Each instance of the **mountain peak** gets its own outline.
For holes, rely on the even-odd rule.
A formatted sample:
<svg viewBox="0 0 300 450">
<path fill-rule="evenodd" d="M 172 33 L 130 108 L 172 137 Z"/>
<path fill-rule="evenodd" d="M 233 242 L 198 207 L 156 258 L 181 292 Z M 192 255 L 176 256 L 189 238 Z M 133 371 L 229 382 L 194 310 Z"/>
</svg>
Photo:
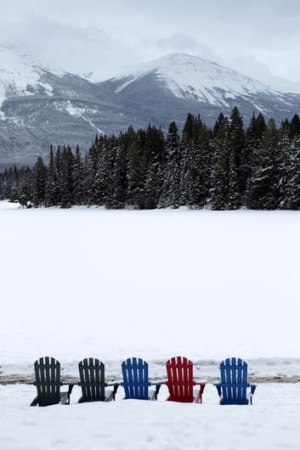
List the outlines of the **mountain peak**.
<svg viewBox="0 0 300 450">
<path fill-rule="evenodd" d="M 129 71 L 125 72 L 114 79 L 120 82 L 115 92 L 119 93 L 135 81 L 147 75 L 152 74 L 158 79 L 164 83 L 166 88 L 172 92 L 176 97 L 208 103 L 215 105 L 220 105 L 228 106 L 227 100 L 260 93 L 268 94 L 273 91 L 266 85 L 234 70 L 203 58 L 182 53 L 175 53 L 167 55 L 155 60 L 141 65 Z"/>
</svg>

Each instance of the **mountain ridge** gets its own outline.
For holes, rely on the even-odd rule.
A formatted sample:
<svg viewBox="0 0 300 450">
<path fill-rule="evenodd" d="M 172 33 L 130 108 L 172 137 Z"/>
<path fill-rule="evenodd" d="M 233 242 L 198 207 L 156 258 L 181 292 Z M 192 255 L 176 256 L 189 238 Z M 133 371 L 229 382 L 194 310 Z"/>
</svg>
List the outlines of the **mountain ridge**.
<svg viewBox="0 0 300 450">
<path fill-rule="evenodd" d="M 199 114 L 208 125 L 212 125 L 220 113 L 229 114 L 234 106 L 238 107 L 245 121 L 249 121 L 254 113 L 263 113 L 267 119 L 271 117 L 278 121 L 291 117 L 300 110 L 300 95 L 296 93 L 285 94 L 236 71 L 208 60 L 185 54 L 171 54 L 145 64 L 105 81 L 94 83 L 82 77 L 67 72 L 60 68 L 39 62 L 27 55 L 22 55 L 0 46 L 0 163 L 1 167 L 13 164 L 32 164 L 38 156 L 48 157 L 50 145 L 69 145 L 73 147 L 77 145 L 84 151 L 89 148 L 97 134 L 117 134 L 132 125 L 135 129 L 146 128 L 150 123 L 167 131 L 170 122 L 175 120 L 179 128 L 183 125 L 188 113 Z"/>
<path fill-rule="evenodd" d="M 173 92 L 175 96 L 185 98 L 185 93 L 200 101 L 206 100 L 209 103 L 217 103 L 212 95 L 210 91 L 222 86 L 224 90 L 236 95 L 247 94 L 255 92 L 269 92 L 276 93 L 271 87 L 225 66 L 222 66 L 212 61 L 182 53 L 174 53 L 160 58 L 141 65 L 137 68 L 113 78 L 115 80 L 126 78 L 130 79 L 118 88 L 116 92 L 121 92 L 129 84 L 141 77 L 150 73 L 154 73 L 161 79 L 165 80 L 169 89 Z M 207 91 L 207 96 L 202 92 Z"/>
</svg>

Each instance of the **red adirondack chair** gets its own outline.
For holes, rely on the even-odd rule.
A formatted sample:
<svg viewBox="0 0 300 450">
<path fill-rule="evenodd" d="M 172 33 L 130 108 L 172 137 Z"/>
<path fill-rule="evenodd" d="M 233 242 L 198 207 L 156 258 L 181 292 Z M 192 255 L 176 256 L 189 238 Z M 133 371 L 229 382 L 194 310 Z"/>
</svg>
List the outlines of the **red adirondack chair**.
<svg viewBox="0 0 300 450">
<path fill-rule="evenodd" d="M 174 357 L 167 361 L 166 365 L 167 375 L 168 380 L 161 383 L 167 385 L 169 393 L 168 401 L 185 402 L 189 402 L 202 403 L 202 395 L 205 387 L 205 383 L 198 383 L 193 380 L 193 363 L 189 360 L 187 358 L 178 356 L 179 357 Z M 199 385 L 199 391 L 195 396 L 194 391 L 194 387 Z"/>
</svg>

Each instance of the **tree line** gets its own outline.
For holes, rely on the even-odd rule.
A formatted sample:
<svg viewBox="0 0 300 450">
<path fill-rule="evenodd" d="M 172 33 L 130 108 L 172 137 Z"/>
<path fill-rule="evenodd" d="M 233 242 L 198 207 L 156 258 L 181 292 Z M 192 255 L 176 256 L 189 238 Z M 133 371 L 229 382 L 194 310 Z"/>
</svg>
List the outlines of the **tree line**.
<svg viewBox="0 0 300 450">
<path fill-rule="evenodd" d="M 0 174 L 0 196 L 25 206 L 46 207 L 56 206 L 68 208 L 74 205 L 97 205 L 112 209 L 128 208 L 137 209 L 174 208 L 185 206 L 192 208 L 208 207 L 215 210 L 232 210 L 244 207 L 251 209 L 300 209 L 300 120 L 297 114 L 290 120 L 285 120 L 277 127 L 273 118 L 266 123 L 262 114 L 252 117 L 249 126 L 245 129 L 240 111 L 235 107 L 229 117 L 220 114 L 213 127 L 208 128 L 199 116 L 188 114 L 181 133 L 175 122 L 171 122 L 166 136 L 159 128 L 152 125 L 137 131 L 130 127 L 118 136 L 97 136 L 89 151 L 82 155 L 78 146 L 74 151 L 68 146 L 59 147 L 55 150 L 51 147 L 47 165 L 40 156 L 32 167 L 13 167 Z"/>
</svg>

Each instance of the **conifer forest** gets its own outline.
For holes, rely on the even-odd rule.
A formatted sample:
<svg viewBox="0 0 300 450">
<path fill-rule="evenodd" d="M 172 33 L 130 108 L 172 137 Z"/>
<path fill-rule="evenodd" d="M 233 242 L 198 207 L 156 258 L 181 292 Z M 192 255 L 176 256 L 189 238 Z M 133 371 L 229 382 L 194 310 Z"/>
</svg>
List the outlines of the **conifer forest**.
<svg viewBox="0 0 300 450">
<path fill-rule="evenodd" d="M 96 136 L 94 145 L 83 155 L 79 148 L 73 149 L 67 146 L 51 147 L 48 162 L 38 157 L 33 167 L 11 167 L 0 174 L 0 197 L 19 203 L 24 206 L 69 208 L 74 205 L 97 205 L 112 209 L 144 209 L 189 207 L 194 209 L 207 208 L 215 210 L 233 210 L 243 208 L 266 210 L 285 209 L 300 210 L 300 120 L 297 114 L 290 120 L 285 120 L 278 127 L 273 119 L 266 122 L 262 114 L 254 115 L 247 128 L 236 106 L 229 117 L 220 114 L 213 127 L 209 128 L 199 116 L 188 114 L 181 133 L 175 122 L 171 122 L 166 136 L 159 128 L 152 125 L 136 131 L 132 127 L 118 136 Z"/>
</svg>

